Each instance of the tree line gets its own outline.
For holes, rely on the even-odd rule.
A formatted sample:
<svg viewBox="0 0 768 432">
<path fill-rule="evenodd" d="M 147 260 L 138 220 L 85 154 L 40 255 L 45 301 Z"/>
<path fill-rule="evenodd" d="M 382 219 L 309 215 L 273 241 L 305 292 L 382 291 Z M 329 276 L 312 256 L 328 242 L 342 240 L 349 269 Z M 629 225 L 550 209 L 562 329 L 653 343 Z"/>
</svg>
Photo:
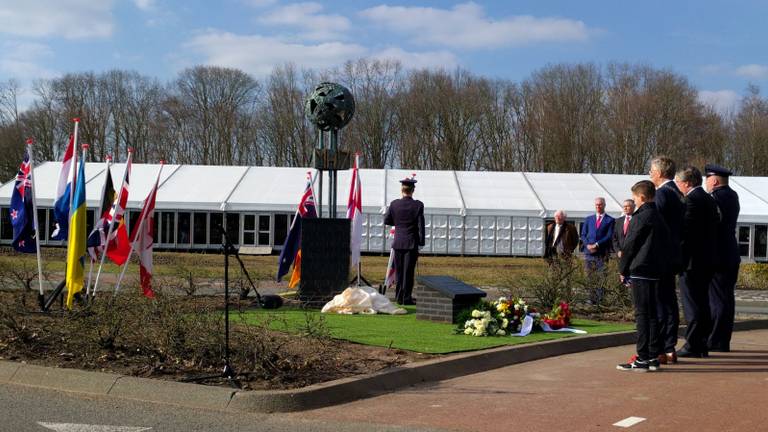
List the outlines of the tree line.
<svg viewBox="0 0 768 432">
<path fill-rule="evenodd" d="M 541 68 L 520 82 L 479 76 L 466 70 L 405 70 L 398 61 L 361 59 L 332 70 L 301 70 L 290 64 L 275 68 L 268 77 L 259 80 L 240 70 L 213 66 L 200 66 L 184 69 L 169 83 L 128 70 L 71 73 L 57 78 L 35 81 L 32 103 L 24 109 L 19 109 L 20 86 L 14 79 L 0 84 L 0 173 L 3 179 L 13 178 L 22 154 L 24 138 L 31 135 L 36 141 L 36 161 L 60 160 L 72 128 L 71 118 L 80 117 L 79 141 L 90 143 L 89 160 L 102 161 L 108 155 L 124 162 L 128 147 L 134 148 L 136 162 L 154 162 L 162 158 L 170 163 L 232 165 L 309 166 L 318 133 L 304 116 L 304 99 L 320 81 L 334 81 L 349 87 L 356 100 L 356 115 L 341 134 L 341 148 L 361 152 L 361 166 L 369 168 L 559 172 L 645 173 L 651 157 L 664 153 L 679 162 L 701 166 L 706 161 L 719 161 L 741 175 L 768 175 L 768 100 L 762 97 L 758 88 L 751 85 L 736 112 L 721 113 L 697 100 L 698 91 L 683 75 L 641 64 L 556 64 Z"/>
</svg>

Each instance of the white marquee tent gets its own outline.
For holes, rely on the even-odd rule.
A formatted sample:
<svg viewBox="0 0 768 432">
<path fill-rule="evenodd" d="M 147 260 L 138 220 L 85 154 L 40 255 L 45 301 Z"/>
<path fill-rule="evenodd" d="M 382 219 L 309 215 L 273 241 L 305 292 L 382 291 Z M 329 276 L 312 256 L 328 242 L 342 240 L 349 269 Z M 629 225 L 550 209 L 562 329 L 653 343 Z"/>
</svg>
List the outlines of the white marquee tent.
<svg viewBox="0 0 768 432">
<path fill-rule="evenodd" d="M 598 196 L 606 197 L 608 213 L 619 216 L 621 201 L 631 196 L 629 187 L 647 176 L 579 173 L 544 173 L 445 171 L 418 171 L 416 197 L 424 202 L 427 225 L 427 243 L 423 253 L 442 254 L 539 256 L 543 253 L 543 226 L 559 208 L 565 210 L 569 219 L 578 222 L 593 211 L 593 199 Z M 170 249 L 210 249 L 219 247 L 216 227 L 222 225 L 243 245 L 280 248 L 306 182 L 306 168 L 175 165 L 166 165 L 161 176 L 156 208 L 159 212 L 158 247 Z M 412 171 L 388 169 L 361 169 L 363 211 L 365 215 L 363 251 L 387 253 L 389 245 L 382 215 L 388 203 L 399 196 L 399 180 L 411 175 Z M 742 253 L 748 260 L 766 260 L 766 237 L 768 225 L 768 177 L 731 177 L 731 185 L 739 194 L 741 205 L 738 236 Z M 51 208 L 53 204 L 61 163 L 47 161 L 34 169 L 41 225 L 47 226 L 43 244 L 58 245 L 56 241 L 47 240 L 53 225 Z M 138 210 L 151 187 L 159 168 L 157 164 L 134 164 L 131 176 L 129 208 Z M 106 163 L 87 163 L 86 168 L 88 208 L 97 207 L 105 177 Z M 0 241 L 7 244 L 11 238 L 8 211 L 13 181 L 0 186 Z M 344 215 L 350 180 L 350 171 L 340 171 L 338 177 L 338 214 Z M 113 181 L 118 189 L 125 168 L 125 164 L 114 164 L 112 168 Z M 326 196 L 322 199 L 327 215 L 327 175 L 324 180 Z"/>
</svg>

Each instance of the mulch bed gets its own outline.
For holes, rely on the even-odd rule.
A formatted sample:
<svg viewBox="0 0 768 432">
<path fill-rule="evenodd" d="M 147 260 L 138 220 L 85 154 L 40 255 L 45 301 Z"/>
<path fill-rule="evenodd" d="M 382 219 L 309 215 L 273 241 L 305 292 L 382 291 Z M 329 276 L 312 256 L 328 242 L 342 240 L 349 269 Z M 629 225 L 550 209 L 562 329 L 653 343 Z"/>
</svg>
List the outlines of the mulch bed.
<svg viewBox="0 0 768 432">
<path fill-rule="evenodd" d="M 47 313 L 39 313 L 35 293 L 10 290 L 0 292 L 0 359 L 53 367 L 72 368 L 178 381 L 208 375 L 219 376 L 223 367 L 223 326 L 221 297 L 185 296 L 169 296 L 161 300 L 148 300 L 125 295 L 113 305 L 108 305 L 108 296 L 99 299 L 91 312 L 77 306 L 73 312 L 58 310 Z M 231 333 L 232 367 L 239 374 L 237 378 L 245 389 L 289 389 L 337 379 L 375 372 L 391 367 L 436 357 L 408 351 L 361 345 L 332 339 L 322 332 L 322 325 L 308 323 L 308 334 L 289 334 L 273 331 L 264 326 L 252 326 L 233 323 Z M 225 379 L 214 378 L 198 382 L 213 385 L 229 385 Z M 234 322 L 238 310 L 250 305 L 235 301 L 232 310 Z M 318 330 L 313 334 L 312 325 Z"/>
</svg>

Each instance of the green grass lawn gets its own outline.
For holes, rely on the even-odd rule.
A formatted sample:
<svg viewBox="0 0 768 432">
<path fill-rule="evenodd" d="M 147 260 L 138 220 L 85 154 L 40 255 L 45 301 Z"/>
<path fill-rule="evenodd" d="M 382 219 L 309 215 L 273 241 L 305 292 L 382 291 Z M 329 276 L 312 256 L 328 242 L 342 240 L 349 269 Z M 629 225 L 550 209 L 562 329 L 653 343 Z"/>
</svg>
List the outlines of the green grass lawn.
<svg viewBox="0 0 768 432">
<path fill-rule="evenodd" d="M 332 337 L 362 344 L 395 348 L 424 353 L 438 354 L 476 350 L 507 345 L 521 344 L 556 339 L 566 337 L 579 337 L 571 333 L 551 333 L 535 332 L 525 337 L 476 337 L 453 333 L 455 325 L 420 320 L 416 320 L 415 307 L 407 307 L 409 313 L 405 315 L 347 315 L 321 314 L 316 311 L 306 311 L 291 309 L 283 309 L 274 311 L 254 310 L 245 312 L 241 318 L 252 323 L 271 321 L 271 327 L 276 330 L 298 332 L 307 328 L 307 322 L 324 323 Z M 632 330 L 635 326 L 624 323 L 618 324 L 577 319 L 573 321 L 573 327 L 585 330 L 590 334 L 607 333 Z"/>
</svg>

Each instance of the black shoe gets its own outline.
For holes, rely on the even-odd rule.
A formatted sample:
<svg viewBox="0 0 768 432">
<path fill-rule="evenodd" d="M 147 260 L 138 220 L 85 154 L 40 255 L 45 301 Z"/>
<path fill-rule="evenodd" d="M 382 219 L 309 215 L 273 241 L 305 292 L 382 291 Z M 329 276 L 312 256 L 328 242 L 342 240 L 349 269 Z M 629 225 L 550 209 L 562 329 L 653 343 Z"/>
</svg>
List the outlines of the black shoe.
<svg viewBox="0 0 768 432">
<path fill-rule="evenodd" d="M 692 351 L 685 348 L 679 349 L 676 354 L 678 358 L 703 358 L 708 356 L 708 354 L 701 352 Z"/>
<path fill-rule="evenodd" d="M 656 358 L 657 359 L 652 359 L 647 362 L 648 364 L 648 370 L 653 372 L 661 370 L 660 369 L 660 361 Z"/>
<path fill-rule="evenodd" d="M 619 370 L 625 371 L 644 372 L 649 372 L 649 361 L 635 360 L 633 362 L 616 365 L 616 369 Z"/>
<path fill-rule="evenodd" d="M 403 304 L 406 305 L 416 305 L 416 301 L 412 299 L 408 300 L 405 300 Z"/>
<path fill-rule="evenodd" d="M 726 348 L 711 348 L 708 350 L 714 352 L 718 352 L 725 353 L 730 352 L 730 350 L 727 346 Z"/>
</svg>

